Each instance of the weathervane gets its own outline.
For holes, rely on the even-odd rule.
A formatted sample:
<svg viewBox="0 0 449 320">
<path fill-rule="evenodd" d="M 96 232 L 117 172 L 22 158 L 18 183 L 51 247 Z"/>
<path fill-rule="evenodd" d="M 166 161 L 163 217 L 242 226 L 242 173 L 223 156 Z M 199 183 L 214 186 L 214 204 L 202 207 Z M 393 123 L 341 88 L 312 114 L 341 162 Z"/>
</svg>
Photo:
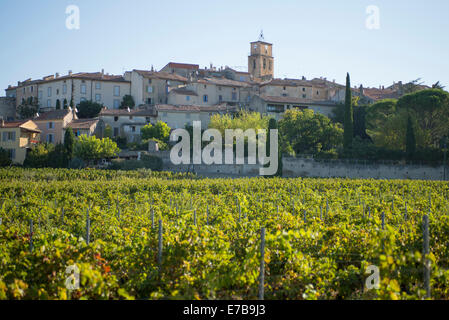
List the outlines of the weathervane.
<svg viewBox="0 0 449 320">
<path fill-rule="evenodd" d="M 261 30 L 261 32 L 259 36 L 259 41 L 264 41 L 265 39 L 264 40 L 263 30 Z"/>
</svg>

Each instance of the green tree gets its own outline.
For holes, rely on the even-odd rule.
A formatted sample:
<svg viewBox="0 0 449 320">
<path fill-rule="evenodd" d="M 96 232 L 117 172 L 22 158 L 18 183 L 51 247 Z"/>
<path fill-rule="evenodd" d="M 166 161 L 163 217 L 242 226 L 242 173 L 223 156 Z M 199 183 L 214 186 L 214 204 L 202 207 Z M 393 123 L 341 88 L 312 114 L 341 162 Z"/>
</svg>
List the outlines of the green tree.
<svg viewBox="0 0 449 320">
<path fill-rule="evenodd" d="M 37 168 L 42 168 L 49 167 L 49 160 L 55 148 L 54 144 L 43 143 L 38 144 L 28 153 L 24 162 L 24 167 Z"/>
<path fill-rule="evenodd" d="M 449 93 L 440 89 L 429 89 L 425 90 L 421 90 L 410 94 L 405 95 L 398 100 L 397 106 L 398 112 L 409 113 L 416 122 L 415 131 L 417 142 L 423 148 L 438 148 L 440 140 L 449 134 L 449 123 L 447 120 L 449 117 Z M 418 137 L 421 133 L 422 137 Z"/>
<path fill-rule="evenodd" d="M 352 146 L 352 142 L 354 133 L 353 124 L 353 114 L 352 97 L 350 81 L 350 77 L 349 73 L 347 73 L 346 84 L 345 106 L 344 119 L 344 149 L 347 150 L 351 148 Z"/>
<path fill-rule="evenodd" d="M 244 131 L 248 129 L 255 129 L 257 133 L 257 129 L 267 129 L 270 117 L 264 116 L 257 112 L 239 111 L 234 117 L 230 114 L 223 114 L 225 115 L 216 114 L 211 117 L 209 125 L 209 128 L 213 128 L 219 130 L 224 137 L 225 129 L 240 129 Z"/>
<path fill-rule="evenodd" d="M 37 100 L 30 96 L 27 100 L 23 99 L 22 100 L 22 104 L 18 106 L 18 113 L 20 118 L 22 119 L 26 119 L 33 118 L 38 112 L 39 108 Z"/>
<path fill-rule="evenodd" d="M 103 158 L 112 158 L 116 156 L 120 151 L 115 142 L 108 138 L 99 139 L 94 136 L 81 135 L 75 142 L 74 151 L 74 156 L 88 162 L 94 161 L 94 162 Z"/>
<path fill-rule="evenodd" d="M 89 118 L 93 118 L 98 117 L 99 114 L 103 107 L 104 106 L 100 104 L 95 102 L 89 101 L 81 101 L 77 106 L 78 111 L 77 116 L 82 119 Z"/>
<path fill-rule="evenodd" d="M 412 159 L 416 151 L 416 140 L 412 121 L 411 117 L 409 114 L 407 123 L 406 142 L 406 154 L 408 159 Z"/>
<path fill-rule="evenodd" d="M 281 138 L 282 150 L 284 152 L 292 151 L 296 154 L 311 154 L 316 155 L 325 152 L 329 152 L 336 149 L 341 145 L 343 136 L 343 131 L 338 124 L 332 123 L 330 119 L 323 115 L 315 112 L 309 109 L 303 110 L 292 109 L 286 111 L 283 118 L 279 122 L 279 129 Z"/>
<path fill-rule="evenodd" d="M 68 102 L 66 98 L 63 100 L 63 107 L 64 109 L 68 109 Z"/>
<path fill-rule="evenodd" d="M 3 167 L 10 166 L 12 162 L 10 156 L 10 155 L 8 151 L 0 147 L 0 167 Z"/>
<path fill-rule="evenodd" d="M 109 138 L 111 139 L 113 138 L 113 134 L 112 127 L 110 125 L 106 125 L 104 131 L 104 136 L 105 138 Z"/>
<path fill-rule="evenodd" d="M 64 146 L 65 152 L 69 161 L 70 160 L 73 158 L 74 145 L 75 141 L 75 136 L 72 129 L 70 127 L 66 129 L 64 136 Z"/>
<path fill-rule="evenodd" d="M 154 126 L 150 123 L 145 126 L 141 128 L 141 134 L 142 140 L 153 139 L 157 139 L 167 143 L 169 140 L 171 129 L 165 122 L 159 121 L 154 125 Z"/>
<path fill-rule="evenodd" d="M 130 95 L 125 95 L 123 98 L 123 99 L 119 108 L 121 109 L 125 109 L 129 107 L 130 109 L 134 108 L 135 104 L 133 97 Z"/>
</svg>

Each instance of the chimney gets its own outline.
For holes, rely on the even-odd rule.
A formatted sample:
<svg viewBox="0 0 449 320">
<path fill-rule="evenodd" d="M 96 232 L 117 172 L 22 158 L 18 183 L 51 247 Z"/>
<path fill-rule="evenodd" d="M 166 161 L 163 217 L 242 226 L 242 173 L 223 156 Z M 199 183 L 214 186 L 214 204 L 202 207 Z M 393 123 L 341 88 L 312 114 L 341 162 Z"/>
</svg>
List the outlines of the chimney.
<svg viewBox="0 0 449 320">
<path fill-rule="evenodd" d="M 55 73 L 55 78 L 59 78 L 60 74 L 59 73 Z"/>
<path fill-rule="evenodd" d="M 382 90 L 386 89 L 384 88 L 386 87 L 382 86 Z"/>
<path fill-rule="evenodd" d="M 104 75 L 104 69 L 102 69 L 101 72 L 102 75 Z"/>
<path fill-rule="evenodd" d="M 68 73 L 69 76 L 72 76 L 72 70 L 69 70 Z"/>
<path fill-rule="evenodd" d="M 359 89 L 360 93 L 360 97 L 361 95 L 363 98 L 364 94 L 364 89 L 362 84 L 361 84 Z"/>
</svg>

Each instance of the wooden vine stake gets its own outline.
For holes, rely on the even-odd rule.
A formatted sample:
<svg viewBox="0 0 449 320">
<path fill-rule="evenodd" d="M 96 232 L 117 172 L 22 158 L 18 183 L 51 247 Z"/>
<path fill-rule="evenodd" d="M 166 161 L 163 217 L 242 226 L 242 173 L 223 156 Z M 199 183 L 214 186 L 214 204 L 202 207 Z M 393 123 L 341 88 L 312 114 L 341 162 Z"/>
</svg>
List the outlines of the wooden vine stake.
<svg viewBox="0 0 449 320">
<path fill-rule="evenodd" d="M 426 299 L 430 299 L 431 297 L 430 278 L 431 271 L 430 260 L 428 257 L 429 253 L 430 255 L 429 240 L 429 217 L 430 216 L 426 215 L 423 218 L 423 248 L 424 280 L 424 284 L 426 292 Z"/>
<path fill-rule="evenodd" d="M 263 226 L 261 229 L 261 242 L 260 249 L 261 255 L 260 264 L 259 283 L 259 300 L 264 300 L 264 282 L 265 264 L 264 260 L 265 252 L 265 229 Z"/>
</svg>

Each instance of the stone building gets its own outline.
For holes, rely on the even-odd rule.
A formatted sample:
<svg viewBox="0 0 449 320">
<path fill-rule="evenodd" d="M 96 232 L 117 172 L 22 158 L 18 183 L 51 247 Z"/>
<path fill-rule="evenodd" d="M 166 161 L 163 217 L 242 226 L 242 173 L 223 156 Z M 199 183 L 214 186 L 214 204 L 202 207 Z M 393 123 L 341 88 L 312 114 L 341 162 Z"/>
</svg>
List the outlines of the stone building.
<svg viewBox="0 0 449 320">
<path fill-rule="evenodd" d="M 103 105 L 111 109 L 118 109 L 125 95 L 130 95 L 131 91 L 131 83 L 123 78 L 123 76 L 105 74 L 103 70 L 101 72 L 91 73 L 78 73 L 74 74 L 71 72 L 64 76 L 56 75 L 47 77 L 38 83 L 38 97 L 40 110 L 54 110 L 58 104 L 62 108 L 69 106 L 73 98 L 73 107 L 84 101 L 92 101 Z"/>
<path fill-rule="evenodd" d="M 12 162 L 16 164 L 23 164 L 28 151 L 40 141 L 40 131 L 35 123 L 31 120 L 8 122 L 0 119 L 0 148 L 4 149 L 9 152 Z"/>
<path fill-rule="evenodd" d="M 268 80 L 274 78 L 274 58 L 272 54 L 272 44 L 264 41 L 258 40 L 260 41 L 251 42 L 250 46 L 250 55 L 248 58 L 248 70 L 251 75 L 255 81 L 259 81 Z"/>
<path fill-rule="evenodd" d="M 160 70 L 162 72 L 180 75 L 181 76 L 187 78 L 191 77 L 192 76 L 196 76 L 199 70 L 199 65 L 193 64 L 182 63 L 178 63 L 170 62 Z"/>
<path fill-rule="evenodd" d="M 149 123 L 156 124 L 157 113 L 151 105 L 144 109 L 135 109 L 131 110 L 123 109 L 116 110 L 104 109 L 100 112 L 99 118 L 98 129 L 103 135 L 107 125 L 111 128 L 113 136 L 126 138 L 127 142 L 140 142 L 140 133 L 141 128 Z"/>
<path fill-rule="evenodd" d="M 13 121 L 16 117 L 16 99 L 13 97 L 0 97 L 0 120 Z"/>
<path fill-rule="evenodd" d="M 301 109 L 299 110 L 309 109 L 314 110 L 314 112 L 320 113 L 328 117 L 331 117 L 337 105 L 333 102 L 324 100 L 320 101 L 304 98 L 300 98 L 293 96 L 276 96 L 254 95 L 252 98 L 249 109 L 251 111 L 258 112 L 265 115 L 271 116 L 277 120 L 281 119 L 285 111 L 292 109 Z"/>
<path fill-rule="evenodd" d="M 45 142 L 55 144 L 63 143 L 65 130 L 70 123 L 77 118 L 75 111 L 70 109 L 64 109 L 60 110 L 56 110 L 50 111 L 43 113 L 39 113 L 39 115 L 33 119 L 36 124 L 41 132 L 41 142 Z"/>
<path fill-rule="evenodd" d="M 211 117 L 216 114 L 225 114 L 235 112 L 235 107 L 231 107 L 224 103 L 222 104 L 208 106 L 200 105 L 156 105 L 155 107 L 157 111 L 157 121 L 161 121 L 166 123 L 171 129 L 185 128 L 186 125 L 192 125 L 194 121 L 201 121 L 202 128 L 207 128 L 210 122 Z"/>
<path fill-rule="evenodd" d="M 160 103 L 167 103 L 168 98 L 168 94 L 171 89 L 186 85 L 188 81 L 188 79 L 182 76 L 172 73 L 141 70 L 134 70 L 125 72 L 125 79 L 131 82 L 131 94 L 134 99 L 136 106 L 145 105 L 154 105 Z"/>
</svg>

